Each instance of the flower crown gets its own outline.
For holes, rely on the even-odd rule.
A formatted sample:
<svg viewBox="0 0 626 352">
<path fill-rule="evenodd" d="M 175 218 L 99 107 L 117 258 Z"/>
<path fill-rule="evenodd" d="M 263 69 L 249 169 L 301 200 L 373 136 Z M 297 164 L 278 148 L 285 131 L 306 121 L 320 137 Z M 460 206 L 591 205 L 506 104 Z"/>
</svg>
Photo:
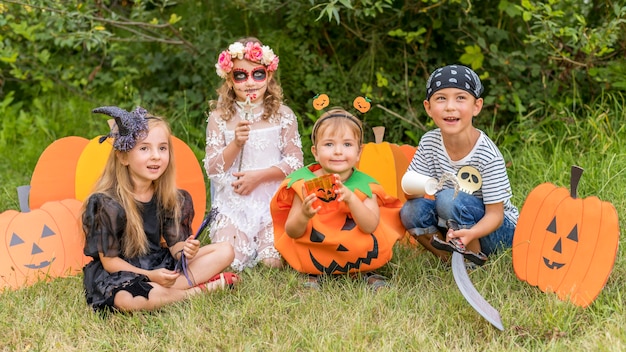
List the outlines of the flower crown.
<svg viewBox="0 0 626 352">
<path fill-rule="evenodd" d="M 228 50 L 222 51 L 219 55 L 217 64 L 215 65 L 217 75 L 224 79 L 226 79 L 228 73 L 232 72 L 233 64 L 232 59 L 245 59 L 253 62 L 260 63 L 266 67 L 267 71 L 272 72 L 277 69 L 279 61 L 279 57 L 275 55 L 272 49 L 268 46 L 261 46 L 261 44 L 257 42 L 247 42 L 245 45 L 240 42 L 235 42 L 229 46 Z"/>
</svg>

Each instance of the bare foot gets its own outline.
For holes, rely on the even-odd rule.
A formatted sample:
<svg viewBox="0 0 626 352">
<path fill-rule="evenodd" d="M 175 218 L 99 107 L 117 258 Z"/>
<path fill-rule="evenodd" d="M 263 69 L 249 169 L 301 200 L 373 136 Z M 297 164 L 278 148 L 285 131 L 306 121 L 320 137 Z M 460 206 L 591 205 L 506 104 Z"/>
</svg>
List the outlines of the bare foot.
<svg viewBox="0 0 626 352">
<path fill-rule="evenodd" d="M 437 257 L 444 263 L 447 263 L 450 259 L 450 253 L 445 251 L 434 248 L 431 243 L 432 236 L 438 236 L 439 239 L 442 236 L 438 233 L 435 234 L 427 234 L 418 236 L 417 239 L 420 244 Z"/>
</svg>

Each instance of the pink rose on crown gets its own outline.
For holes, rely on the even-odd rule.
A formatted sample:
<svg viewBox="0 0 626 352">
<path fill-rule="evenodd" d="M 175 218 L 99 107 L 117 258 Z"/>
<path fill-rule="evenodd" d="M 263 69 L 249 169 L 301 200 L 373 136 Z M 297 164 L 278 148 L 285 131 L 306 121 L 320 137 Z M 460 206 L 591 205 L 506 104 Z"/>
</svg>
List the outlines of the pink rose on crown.
<svg viewBox="0 0 626 352">
<path fill-rule="evenodd" d="M 231 58 L 231 54 L 227 51 L 224 51 L 219 54 L 218 63 L 214 66 L 216 66 L 216 71 L 219 76 L 223 78 L 225 78 L 227 73 L 231 71 L 233 67 L 233 63 Z"/>
<path fill-rule="evenodd" d="M 245 59 L 255 62 L 261 62 L 263 58 L 263 50 L 260 44 L 258 43 L 252 42 L 248 42 L 246 45 L 245 55 Z"/>
</svg>

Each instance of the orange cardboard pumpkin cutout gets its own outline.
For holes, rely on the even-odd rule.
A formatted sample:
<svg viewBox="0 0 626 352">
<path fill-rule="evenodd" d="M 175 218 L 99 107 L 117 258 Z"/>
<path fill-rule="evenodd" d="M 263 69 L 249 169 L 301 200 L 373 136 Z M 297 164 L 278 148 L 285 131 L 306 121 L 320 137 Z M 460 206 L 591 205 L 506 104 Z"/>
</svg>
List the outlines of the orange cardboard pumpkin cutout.
<svg viewBox="0 0 626 352">
<path fill-rule="evenodd" d="M 592 303 L 605 285 L 614 264 L 619 240 L 619 225 L 617 213 L 612 204 L 593 197 L 582 199 L 576 197 L 576 189 L 583 169 L 574 166 L 572 169 L 570 190 L 547 183 L 542 184 L 533 189 L 526 199 L 519 217 L 513 240 L 512 253 L 514 270 L 519 279 L 539 288 L 544 292 L 555 292 L 561 300 L 568 300 L 577 305 L 585 307 Z"/>
<path fill-rule="evenodd" d="M 99 143 L 100 135 L 88 141 L 80 137 L 66 137 L 52 143 L 41 155 L 33 173 L 31 181 L 35 185 L 30 194 L 31 208 L 35 208 L 34 204 L 38 205 L 51 201 L 57 201 L 69 198 L 84 201 L 91 193 L 94 185 L 101 175 L 104 169 L 108 158 L 113 148 L 112 139 L 108 139 L 103 143 Z M 172 136 L 174 155 L 176 162 L 176 180 L 178 188 L 184 189 L 190 193 L 193 201 L 195 214 L 192 224 L 194 232 L 199 228 L 206 210 L 206 187 L 205 178 L 201 167 L 193 152 L 187 144 L 176 137 Z"/>
<path fill-rule="evenodd" d="M 80 156 L 75 169 L 76 178 L 75 187 L 76 199 L 83 201 L 91 194 L 93 186 L 101 176 L 113 147 L 111 138 L 108 138 L 104 143 L 99 143 L 100 135 L 90 140 L 83 150 Z"/>
<path fill-rule="evenodd" d="M 172 138 L 175 158 L 176 162 L 176 179 L 177 187 L 188 191 L 192 197 L 195 215 L 192 224 L 192 228 L 195 233 L 200 227 L 206 211 L 206 201 L 207 193 L 205 179 L 202 169 L 195 155 L 189 146 L 177 137 L 173 136 Z"/>
<path fill-rule="evenodd" d="M 360 159 L 356 166 L 360 170 L 376 179 L 389 195 L 397 198 L 404 203 L 406 198 L 401 187 L 401 181 L 417 148 L 412 146 L 400 146 L 383 141 L 384 131 L 384 126 L 373 127 L 375 138 L 375 143 L 368 143 L 364 144 Z"/>
<path fill-rule="evenodd" d="M 47 202 L 38 209 L 29 210 L 27 204 L 28 186 L 18 189 L 22 211 L 8 210 L 0 214 L 0 232 L 2 239 L 0 246 L 0 288 L 6 287 L 15 289 L 26 285 L 30 285 L 40 280 L 73 275 L 80 272 L 82 268 L 90 259 L 83 255 L 84 237 L 80 222 L 82 202 L 74 199 Z"/>
<path fill-rule="evenodd" d="M 51 200 L 76 199 L 75 186 L 77 162 L 83 150 L 89 142 L 87 139 L 75 136 L 70 136 L 56 140 L 47 147 L 40 156 L 33 172 L 30 183 L 31 188 L 30 193 L 29 206 L 34 209 L 38 208 L 45 203 Z"/>
</svg>

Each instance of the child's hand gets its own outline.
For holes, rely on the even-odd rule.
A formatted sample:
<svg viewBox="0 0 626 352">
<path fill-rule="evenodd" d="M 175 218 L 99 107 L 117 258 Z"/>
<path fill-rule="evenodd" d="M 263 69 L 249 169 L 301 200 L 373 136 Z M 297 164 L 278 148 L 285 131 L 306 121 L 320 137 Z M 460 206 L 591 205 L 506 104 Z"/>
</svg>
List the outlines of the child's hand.
<svg viewBox="0 0 626 352">
<path fill-rule="evenodd" d="M 234 192 L 241 195 L 247 195 L 251 193 L 257 187 L 260 182 L 261 178 L 258 170 L 250 170 L 252 171 L 238 172 L 234 172 L 233 175 L 237 179 L 231 184 L 234 189 Z"/>
<path fill-rule="evenodd" d="M 160 269 L 155 269 L 151 271 L 149 276 L 149 280 L 158 284 L 164 287 L 172 287 L 175 283 L 177 279 L 180 275 L 180 273 L 163 268 L 158 268 Z"/>
<path fill-rule="evenodd" d="M 249 137 L 249 133 L 251 128 L 250 126 L 251 122 L 246 120 L 241 120 L 243 121 L 239 121 L 235 129 L 235 142 L 238 147 L 243 147 L 247 141 Z"/>
<path fill-rule="evenodd" d="M 200 241 L 196 239 L 195 240 L 193 234 L 186 239 L 183 249 L 183 254 L 189 260 L 195 257 L 195 256 L 198 252 L 200 247 Z"/>
<path fill-rule="evenodd" d="M 310 219 L 311 218 L 320 211 L 321 207 L 321 206 L 316 207 L 318 208 L 313 208 L 313 204 L 317 197 L 314 193 L 311 193 L 306 196 L 303 200 L 302 207 L 301 207 L 303 215 L 308 218 Z M 306 194 L 306 190 L 304 186 L 302 190 L 303 194 Z"/>
<path fill-rule="evenodd" d="M 459 230 L 448 229 L 448 231 L 446 235 L 446 241 L 450 241 L 452 238 L 456 238 L 460 239 L 462 243 L 466 246 L 474 239 L 473 236 L 472 231 L 469 229 L 457 229 Z"/>
<path fill-rule="evenodd" d="M 354 193 L 342 183 L 338 176 L 336 174 L 336 182 L 337 188 L 336 192 L 338 196 L 336 201 L 344 201 L 347 205 L 353 199 Z"/>
</svg>

